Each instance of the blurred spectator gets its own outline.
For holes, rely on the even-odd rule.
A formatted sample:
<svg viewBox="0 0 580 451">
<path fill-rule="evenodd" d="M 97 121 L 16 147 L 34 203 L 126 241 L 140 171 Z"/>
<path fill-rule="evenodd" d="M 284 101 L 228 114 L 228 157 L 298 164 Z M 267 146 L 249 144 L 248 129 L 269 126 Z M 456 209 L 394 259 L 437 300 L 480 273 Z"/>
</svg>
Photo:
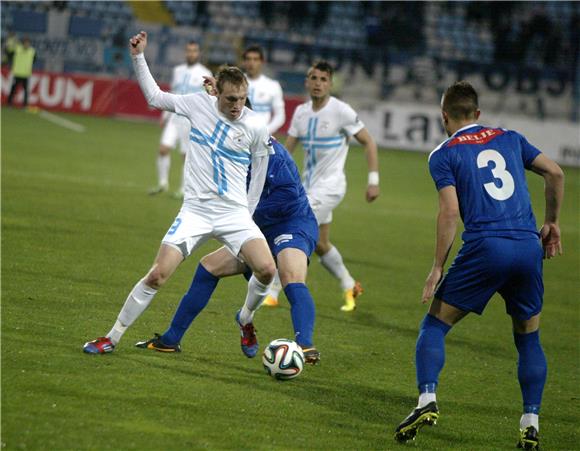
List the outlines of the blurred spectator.
<svg viewBox="0 0 580 451">
<path fill-rule="evenodd" d="M 24 90 L 24 97 L 23 106 L 27 106 L 28 100 L 28 81 L 31 75 L 35 56 L 35 49 L 30 44 L 30 40 L 28 37 L 24 37 L 21 43 L 16 44 L 14 52 L 12 68 L 13 82 L 8 99 L 8 104 L 11 105 L 18 86 L 21 85 Z"/>
<path fill-rule="evenodd" d="M 17 38 L 14 32 L 10 31 L 7 36 L 5 43 L 4 50 L 3 48 L 2 64 L 12 65 L 13 58 L 16 46 L 17 46 L 18 42 Z"/>
</svg>

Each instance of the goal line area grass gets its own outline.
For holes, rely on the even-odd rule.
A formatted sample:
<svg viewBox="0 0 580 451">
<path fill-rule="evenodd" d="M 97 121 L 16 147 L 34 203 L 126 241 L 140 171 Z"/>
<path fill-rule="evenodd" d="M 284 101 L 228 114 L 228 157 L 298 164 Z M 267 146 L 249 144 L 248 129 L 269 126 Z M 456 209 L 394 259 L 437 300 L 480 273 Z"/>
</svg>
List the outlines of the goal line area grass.
<svg viewBox="0 0 580 451">
<path fill-rule="evenodd" d="M 146 191 L 156 183 L 155 161 L 161 129 L 155 124 L 70 115 L 61 115 L 85 127 L 84 133 L 66 129 L 18 109 L 2 109 L 2 297 L 1 301 L 2 387 L 1 446 L 10 449 L 178 450 L 185 449 L 294 450 L 298 449 L 353 450 L 403 449 L 392 440 L 394 429 L 416 404 L 414 352 L 418 326 L 428 308 L 420 303 L 421 292 L 434 255 L 437 195 L 429 175 L 425 153 L 381 151 L 381 196 L 374 204 L 365 203 L 366 162 L 362 148 L 353 146 L 347 159 L 348 193 L 334 214 L 331 237 L 353 275 L 366 289 L 354 314 L 341 313 L 341 288 L 313 256 L 307 277 L 317 308 L 315 343 L 322 355 L 320 366 L 306 368 L 297 379 L 281 383 L 265 375 L 260 358 L 248 359 L 242 355 L 234 315 L 245 299 L 246 283 L 240 276 L 221 280 L 213 298 L 183 338 L 183 353 L 167 355 L 133 347 L 135 342 L 165 331 L 201 257 L 218 246 L 211 241 L 185 261 L 111 355 L 84 355 L 82 344 L 108 332 L 132 287 L 149 269 L 162 238 L 181 206 L 168 195 L 148 196 Z M 502 450 L 515 448 L 521 403 L 511 325 L 500 297 L 494 297 L 481 318 L 471 314 L 448 335 L 445 364 L 438 392 L 441 415 L 437 427 L 422 430 L 416 441 L 416 449 Z M 566 198 L 561 220 L 565 255 L 545 263 L 545 301 L 541 335 L 549 366 L 541 418 L 542 448 L 568 450 L 578 448 L 579 322 L 579 170 L 566 167 Z M 279 308 L 262 308 L 255 317 L 261 349 L 275 338 L 293 338 L 288 304 L 283 296 Z M 543 219 L 543 181 L 531 173 L 528 178 L 537 220 Z M 171 181 L 174 189 L 179 183 L 180 155 L 174 151 Z M 461 243 L 457 237 L 452 256 Z"/>
</svg>

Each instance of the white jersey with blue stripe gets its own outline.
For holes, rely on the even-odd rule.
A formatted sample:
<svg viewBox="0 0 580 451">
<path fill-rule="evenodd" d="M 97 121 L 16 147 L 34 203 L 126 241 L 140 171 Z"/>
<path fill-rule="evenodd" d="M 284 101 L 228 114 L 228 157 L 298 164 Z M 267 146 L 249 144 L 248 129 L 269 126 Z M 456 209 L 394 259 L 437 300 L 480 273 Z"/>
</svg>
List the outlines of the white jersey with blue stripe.
<svg viewBox="0 0 580 451">
<path fill-rule="evenodd" d="M 188 118 L 191 125 L 189 136 L 189 147 L 184 170 L 184 205 L 191 201 L 220 197 L 234 204 L 248 206 L 247 197 L 247 172 L 253 156 L 264 156 L 269 154 L 271 150 L 269 133 L 257 115 L 245 107 L 240 118 L 234 121 L 227 120 L 217 109 L 217 99 L 204 93 L 176 97 L 176 112 Z"/>
<path fill-rule="evenodd" d="M 321 193 L 344 193 L 346 189 L 346 178 L 344 171 L 350 137 L 363 129 L 364 125 L 350 105 L 331 96 L 326 105 L 318 111 L 313 111 L 312 100 L 298 106 L 293 116 L 288 134 L 300 141 L 305 151 L 304 166 L 302 177 L 304 186 L 308 193 L 315 191 Z"/>
<path fill-rule="evenodd" d="M 285 122 L 285 106 L 282 88 L 278 82 L 262 74 L 258 77 L 254 79 L 247 77 L 248 83 L 248 95 L 253 111 L 263 118 L 264 122 L 268 127 L 270 134 L 274 134 Z"/>
<path fill-rule="evenodd" d="M 131 57 L 138 82 L 149 105 L 159 109 L 174 112 L 186 118 L 190 124 L 188 145 L 184 170 L 184 201 L 183 208 L 194 207 L 198 209 L 201 200 L 222 199 L 225 208 L 246 207 L 252 212 L 262 190 L 268 159 L 263 157 L 267 157 L 272 151 L 270 136 L 266 127 L 254 112 L 245 107 L 238 118 L 231 121 L 219 112 L 216 97 L 210 96 L 204 92 L 185 95 L 178 95 L 164 92 L 159 89 L 148 68 L 144 55 L 140 53 Z M 254 168 L 255 176 L 247 191 L 247 177 L 250 163 L 255 163 Z"/>
</svg>

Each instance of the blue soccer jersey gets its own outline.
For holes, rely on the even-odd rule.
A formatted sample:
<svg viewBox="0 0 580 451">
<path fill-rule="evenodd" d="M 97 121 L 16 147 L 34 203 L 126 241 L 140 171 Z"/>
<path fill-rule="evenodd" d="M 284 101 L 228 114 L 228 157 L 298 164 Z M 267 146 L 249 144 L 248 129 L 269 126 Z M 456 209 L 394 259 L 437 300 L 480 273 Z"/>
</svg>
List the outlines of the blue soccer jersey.
<svg viewBox="0 0 580 451">
<path fill-rule="evenodd" d="M 274 154 L 269 156 L 269 160 L 266 179 L 261 197 L 254 214 L 254 222 L 262 229 L 293 219 L 309 217 L 313 214 L 303 187 L 298 170 L 294 161 L 283 145 L 272 138 Z"/>
<path fill-rule="evenodd" d="M 456 188 L 461 216 L 465 226 L 465 231 L 462 238 L 467 241 L 487 236 L 507 237 L 521 239 L 538 237 L 535 218 L 533 213 L 524 170 L 529 169 L 533 161 L 541 152 L 517 132 L 498 128 L 489 128 L 474 124 L 461 129 L 432 152 L 429 157 L 429 170 L 438 190 L 451 185 Z"/>
</svg>

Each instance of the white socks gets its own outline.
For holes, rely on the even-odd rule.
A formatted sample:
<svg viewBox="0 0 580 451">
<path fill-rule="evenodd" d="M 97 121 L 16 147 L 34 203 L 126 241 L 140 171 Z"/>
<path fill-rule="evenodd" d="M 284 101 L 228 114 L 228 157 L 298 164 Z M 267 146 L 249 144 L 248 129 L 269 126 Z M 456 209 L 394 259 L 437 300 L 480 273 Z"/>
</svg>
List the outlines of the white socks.
<svg viewBox="0 0 580 451">
<path fill-rule="evenodd" d="M 436 401 L 436 394 L 434 393 L 429 393 L 425 392 L 427 393 L 420 393 L 417 408 L 422 408 L 429 404 L 431 402 Z"/>
<path fill-rule="evenodd" d="M 168 185 L 169 175 L 171 162 L 171 158 L 170 153 L 166 155 L 158 155 L 157 159 L 157 163 L 158 181 L 160 187 L 167 187 Z"/>
<path fill-rule="evenodd" d="M 114 345 L 117 345 L 121 338 L 128 328 L 144 311 L 148 306 L 157 292 L 158 291 L 146 285 L 142 279 L 134 286 L 118 316 L 116 323 L 107 335 L 108 338 L 110 338 Z"/>
<path fill-rule="evenodd" d="M 328 252 L 320 257 L 321 264 L 336 278 L 340 280 L 342 290 L 350 289 L 354 287 L 355 283 L 354 279 L 351 276 L 344 264 L 342 257 L 334 245 Z"/>
<path fill-rule="evenodd" d="M 539 432 L 539 414 L 528 413 L 522 415 L 520 421 L 520 429 L 523 430 L 527 427 L 530 426 L 534 426 L 537 431 Z"/>
<path fill-rule="evenodd" d="M 259 308 L 264 298 L 268 293 L 268 285 L 263 284 L 256 279 L 253 274 L 248 284 L 248 290 L 245 302 L 240 312 L 239 320 L 242 325 L 245 325 L 253 321 L 254 312 Z"/>
<path fill-rule="evenodd" d="M 274 279 L 271 284 L 267 294 L 271 296 L 272 298 L 277 299 L 282 288 L 282 287 L 278 271 L 276 269 L 276 271 Z"/>
</svg>

